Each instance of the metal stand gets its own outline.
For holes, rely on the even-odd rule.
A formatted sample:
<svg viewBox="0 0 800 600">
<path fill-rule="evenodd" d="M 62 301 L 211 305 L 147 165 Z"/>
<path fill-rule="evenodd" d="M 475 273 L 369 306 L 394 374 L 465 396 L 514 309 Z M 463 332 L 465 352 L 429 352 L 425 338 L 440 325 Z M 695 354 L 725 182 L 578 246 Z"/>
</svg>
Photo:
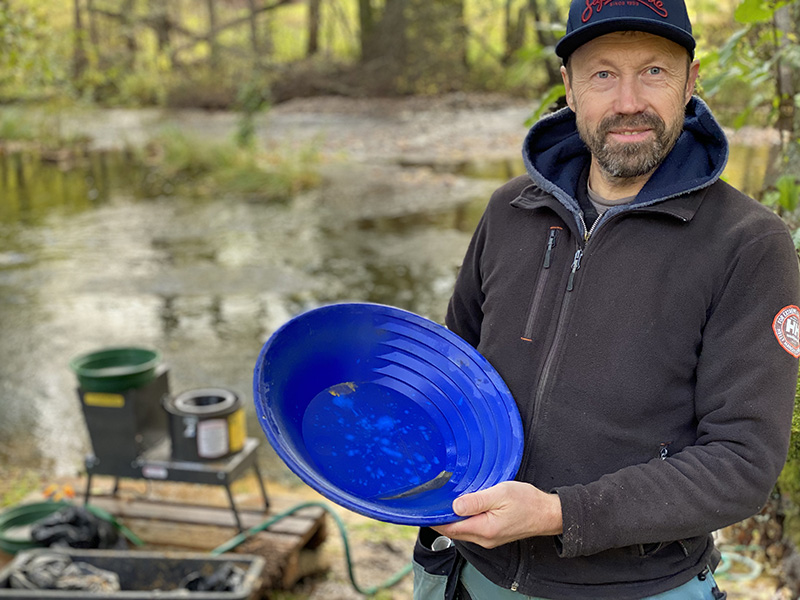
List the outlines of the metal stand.
<svg viewBox="0 0 800 600">
<path fill-rule="evenodd" d="M 104 469 L 101 460 L 93 454 L 86 457 L 85 462 L 87 477 L 85 503 L 89 502 L 93 474 L 115 476 L 113 495 L 118 494 L 120 477 L 136 479 L 164 480 L 213 485 L 221 485 L 225 487 L 238 530 L 242 533 L 243 527 L 230 486 L 232 482 L 241 477 L 247 468 L 253 468 L 264 503 L 265 512 L 269 510 L 269 502 L 266 490 L 257 464 L 255 452 L 259 443 L 255 438 L 247 438 L 242 450 L 229 456 L 216 460 L 204 462 L 196 462 L 171 460 L 171 444 L 166 440 L 146 451 L 122 473 L 118 468 Z"/>
</svg>

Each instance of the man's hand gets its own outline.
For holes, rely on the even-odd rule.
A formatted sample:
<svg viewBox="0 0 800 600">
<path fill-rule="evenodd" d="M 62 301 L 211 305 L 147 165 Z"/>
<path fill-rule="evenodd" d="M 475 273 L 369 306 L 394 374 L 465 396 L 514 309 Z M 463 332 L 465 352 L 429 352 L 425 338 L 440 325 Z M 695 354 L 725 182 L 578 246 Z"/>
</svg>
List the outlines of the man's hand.
<svg viewBox="0 0 800 600">
<path fill-rule="evenodd" d="M 493 548 L 506 543 L 533 536 L 556 535 L 562 533 L 563 526 L 560 500 L 557 494 L 546 493 L 529 484 L 516 481 L 506 481 L 487 489 L 459 497 L 453 503 L 453 511 L 460 516 L 470 517 L 462 521 L 434 527 L 436 531 L 452 539 L 473 542 L 487 548 Z"/>
</svg>

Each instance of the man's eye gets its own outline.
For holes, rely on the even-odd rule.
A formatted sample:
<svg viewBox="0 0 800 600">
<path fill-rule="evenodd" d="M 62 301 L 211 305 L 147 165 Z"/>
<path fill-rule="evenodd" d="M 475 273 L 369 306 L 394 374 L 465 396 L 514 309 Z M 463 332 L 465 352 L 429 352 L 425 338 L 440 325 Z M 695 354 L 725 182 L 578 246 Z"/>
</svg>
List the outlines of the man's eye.
<svg viewBox="0 0 800 600">
<path fill-rule="evenodd" d="M 601 79 L 606 79 L 610 76 L 609 72 L 605 71 L 599 71 L 596 76 Z"/>
<path fill-rule="evenodd" d="M 663 70 L 659 67 L 652 67 L 647 71 L 652 75 L 660 75 L 662 71 Z"/>
</svg>

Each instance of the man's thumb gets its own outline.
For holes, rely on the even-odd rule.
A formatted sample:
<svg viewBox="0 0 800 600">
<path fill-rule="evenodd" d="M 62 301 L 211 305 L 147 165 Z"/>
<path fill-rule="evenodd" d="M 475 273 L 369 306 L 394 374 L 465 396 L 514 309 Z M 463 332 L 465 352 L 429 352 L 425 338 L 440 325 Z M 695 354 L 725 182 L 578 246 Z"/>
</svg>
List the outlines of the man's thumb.
<svg viewBox="0 0 800 600">
<path fill-rule="evenodd" d="M 489 507 L 488 490 L 483 490 L 474 493 L 466 494 L 455 499 L 453 503 L 453 509 L 456 514 L 460 516 L 472 516 L 486 511 Z"/>
</svg>

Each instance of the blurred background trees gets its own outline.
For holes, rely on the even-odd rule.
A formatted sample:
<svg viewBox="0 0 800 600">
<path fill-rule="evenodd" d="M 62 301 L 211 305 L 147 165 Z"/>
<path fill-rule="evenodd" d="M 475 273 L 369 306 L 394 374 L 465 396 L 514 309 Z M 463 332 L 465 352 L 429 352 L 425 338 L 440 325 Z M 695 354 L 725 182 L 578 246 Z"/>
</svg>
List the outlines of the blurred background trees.
<svg viewBox="0 0 800 600">
<path fill-rule="evenodd" d="M 5 103 L 61 97 L 104 105 L 238 108 L 243 88 L 258 89 L 266 102 L 279 102 L 292 97 L 325 94 L 349 96 L 427 94 L 461 91 L 501 92 L 540 98 L 560 83 L 559 64 L 551 49 L 562 33 L 569 0 L 50 0 L 0 0 L 0 101 Z M 794 129 L 800 47 L 798 40 L 798 0 L 689 0 L 702 59 L 703 93 L 713 100 L 715 110 L 726 124 L 774 126 L 785 132 Z"/>
<path fill-rule="evenodd" d="M 0 0 L 0 35 L 4 50 L 0 57 L 0 102 L 25 101 L 61 96 L 106 105 L 236 108 L 243 87 L 260 87 L 266 100 L 276 103 L 291 97 L 324 94 L 351 96 L 442 93 L 460 90 L 502 92 L 539 98 L 561 81 L 552 47 L 563 32 L 568 0 L 189 0 Z M 774 0 L 689 0 L 703 64 L 704 91 L 713 99 L 717 113 L 732 126 L 747 124 L 775 125 L 785 132 L 792 128 L 800 51 L 798 40 L 798 1 Z"/>
<path fill-rule="evenodd" d="M 530 93 L 561 79 L 550 48 L 561 34 L 566 7 L 565 0 L 279 0 L 53 0 L 44 4 L 35 0 L 0 0 L 0 22 L 4 46 L 11 50 L 1 58 L 6 75 L 0 82 L 0 97 L 6 101 L 39 98 L 59 94 L 105 104 L 233 107 L 241 82 L 259 79 L 276 102 L 292 96 L 324 93 L 354 96 L 381 94 L 432 94 L 457 90 L 480 90 Z"/>
<path fill-rule="evenodd" d="M 244 116 L 242 135 L 247 142 L 248 119 L 271 104 L 302 96 L 335 95 L 347 97 L 438 94 L 453 92 L 497 92 L 530 98 L 534 118 L 555 105 L 563 91 L 553 46 L 562 33 L 569 0 L 49 0 L 0 0 L 0 103 L 41 102 L 77 102 L 103 106 L 159 106 L 239 110 Z M 800 0 L 688 0 L 702 62 L 700 90 L 724 125 L 734 128 L 749 125 L 776 130 L 781 140 L 774 150 L 761 200 L 777 209 L 796 228 L 800 189 L 800 117 L 797 109 L 800 96 Z"/>
</svg>

